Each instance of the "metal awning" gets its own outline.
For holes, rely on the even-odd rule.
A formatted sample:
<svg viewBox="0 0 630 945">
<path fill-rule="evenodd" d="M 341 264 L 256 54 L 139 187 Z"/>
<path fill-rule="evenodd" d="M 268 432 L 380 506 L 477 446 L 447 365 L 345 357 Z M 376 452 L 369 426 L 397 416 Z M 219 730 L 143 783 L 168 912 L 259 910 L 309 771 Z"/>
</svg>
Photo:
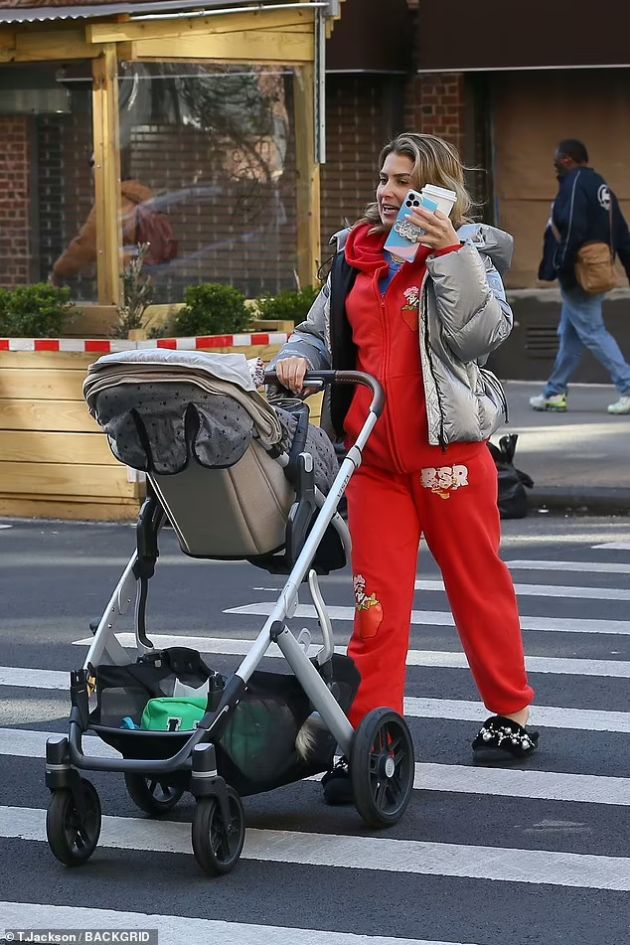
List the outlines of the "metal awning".
<svg viewBox="0 0 630 945">
<path fill-rule="evenodd" d="M 200 15 L 216 13 L 220 10 L 225 13 L 246 11 L 251 12 L 283 8 L 325 8 L 326 15 L 338 15 L 339 0 L 327 0 L 323 2 L 315 0 L 306 0 L 296 3 L 283 3 L 276 0 L 204 0 L 147 0 L 127 0 L 122 2 L 53 6 L 0 8 L 0 24 L 14 24 L 69 20 L 81 20 L 114 16 L 124 14 L 132 16 L 191 12 Z"/>
</svg>

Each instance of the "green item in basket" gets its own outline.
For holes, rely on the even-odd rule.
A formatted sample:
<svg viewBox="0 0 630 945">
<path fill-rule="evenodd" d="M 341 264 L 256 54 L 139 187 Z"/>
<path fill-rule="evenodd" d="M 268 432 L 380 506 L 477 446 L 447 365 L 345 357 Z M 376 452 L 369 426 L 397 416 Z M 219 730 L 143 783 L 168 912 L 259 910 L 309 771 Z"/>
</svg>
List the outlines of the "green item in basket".
<svg viewBox="0 0 630 945">
<path fill-rule="evenodd" d="M 146 705 L 141 718 L 141 729 L 147 730 L 168 732 L 189 731 L 194 730 L 206 711 L 208 703 L 207 695 L 200 697 L 164 697 L 151 699 Z"/>
</svg>

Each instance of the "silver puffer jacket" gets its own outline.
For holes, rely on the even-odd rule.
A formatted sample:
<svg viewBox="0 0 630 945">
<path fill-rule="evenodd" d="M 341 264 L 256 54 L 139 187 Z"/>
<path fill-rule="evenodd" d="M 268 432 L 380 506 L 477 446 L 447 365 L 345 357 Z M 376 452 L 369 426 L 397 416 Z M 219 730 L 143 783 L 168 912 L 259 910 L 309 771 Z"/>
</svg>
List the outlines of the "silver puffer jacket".
<svg viewBox="0 0 630 945">
<path fill-rule="evenodd" d="M 430 444 L 446 446 L 451 443 L 485 441 L 507 417 L 507 404 L 500 382 L 491 372 L 483 367 L 488 355 L 508 337 L 513 325 L 512 310 L 507 302 L 501 275 L 510 268 L 514 239 L 505 232 L 483 224 L 467 224 L 460 228 L 458 235 L 463 245 L 459 251 L 427 259 L 427 271 L 420 295 L 419 340 Z M 330 278 L 311 308 L 305 321 L 298 325 L 274 362 L 296 356 L 304 357 L 313 370 L 330 369 Z M 342 250 L 347 237 L 347 230 L 335 235 L 338 251 Z"/>
</svg>

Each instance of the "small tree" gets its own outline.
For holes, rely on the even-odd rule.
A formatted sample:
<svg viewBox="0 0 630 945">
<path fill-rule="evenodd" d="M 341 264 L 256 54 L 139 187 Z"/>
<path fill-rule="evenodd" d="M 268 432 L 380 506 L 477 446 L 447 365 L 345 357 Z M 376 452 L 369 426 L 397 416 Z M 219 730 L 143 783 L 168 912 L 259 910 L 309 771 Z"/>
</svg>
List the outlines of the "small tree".
<svg viewBox="0 0 630 945">
<path fill-rule="evenodd" d="M 146 310 L 153 300 L 154 294 L 153 284 L 150 276 L 142 272 L 149 248 L 149 243 L 139 244 L 137 254 L 130 260 L 123 273 L 123 294 L 124 302 L 117 307 L 118 321 L 113 333 L 114 338 L 127 338 L 130 331 L 143 328 L 143 318 Z"/>
</svg>

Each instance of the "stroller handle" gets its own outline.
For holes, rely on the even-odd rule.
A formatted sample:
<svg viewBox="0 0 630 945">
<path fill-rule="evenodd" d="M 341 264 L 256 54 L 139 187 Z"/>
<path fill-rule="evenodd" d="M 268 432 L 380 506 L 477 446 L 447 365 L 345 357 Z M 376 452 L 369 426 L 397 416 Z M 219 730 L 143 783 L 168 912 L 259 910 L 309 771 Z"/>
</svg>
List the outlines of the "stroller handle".
<svg viewBox="0 0 630 945">
<path fill-rule="evenodd" d="M 385 393 L 379 381 L 371 375 L 364 372 L 352 370 L 322 370 L 318 371 L 307 371 L 304 380 L 305 385 L 324 387 L 334 383 L 349 384 L 358 384 L 370 388 L 372 392 L 372 399 L 369 410 L 380 418 L 385 405 Z M 279 382 L 275 371 L 267 371 L 265 375 L 265 383 Z"/>
</svg>

